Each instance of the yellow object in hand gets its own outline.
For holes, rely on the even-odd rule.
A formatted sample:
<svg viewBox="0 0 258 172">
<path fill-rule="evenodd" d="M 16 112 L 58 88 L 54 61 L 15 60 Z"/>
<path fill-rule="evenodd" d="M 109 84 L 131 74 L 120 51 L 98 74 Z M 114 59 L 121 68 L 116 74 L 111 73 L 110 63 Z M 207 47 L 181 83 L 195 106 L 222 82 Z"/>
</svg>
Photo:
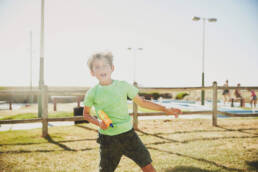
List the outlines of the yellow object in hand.
<svg viewBox="0 0 258 172">
<path fill-rule="evenodd" d="M 111 126 L 113 128 L 114 127 L 112 123 L 112 121 L 108 116 L 103 110 L 99 110 L 98 113 L 100 118 L 107 126 Z"/>
</svg>

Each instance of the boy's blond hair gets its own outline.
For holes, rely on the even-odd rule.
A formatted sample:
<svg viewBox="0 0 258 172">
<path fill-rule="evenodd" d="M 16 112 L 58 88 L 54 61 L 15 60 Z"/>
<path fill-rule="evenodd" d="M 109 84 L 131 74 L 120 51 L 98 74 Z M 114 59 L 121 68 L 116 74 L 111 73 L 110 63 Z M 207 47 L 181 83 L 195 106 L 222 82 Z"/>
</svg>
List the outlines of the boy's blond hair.
<svg viewBox="0 0 258 172">
<path fill-rule="evenodd" d="M 93 69 L 93 62 L 97 59 L 106 59 L 108 63 L 112 68 L 113 64 L 113 54 L 110 52 L 101 52 L 93 54 L 89 59 L 88 58 L 87 64 L 90 70 L 92 71 Z"/>
</svg>

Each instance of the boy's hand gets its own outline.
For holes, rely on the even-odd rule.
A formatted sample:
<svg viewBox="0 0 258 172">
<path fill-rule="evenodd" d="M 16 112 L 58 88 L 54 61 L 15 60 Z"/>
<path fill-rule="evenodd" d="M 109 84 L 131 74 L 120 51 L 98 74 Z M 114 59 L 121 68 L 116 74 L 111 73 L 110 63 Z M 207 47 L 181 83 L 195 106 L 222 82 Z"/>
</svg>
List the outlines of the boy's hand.
<svg viewBox="0 0 258 172">
<path fill-rule="evenodd" d="M 104 130 L 105 130 L 110 126 L 108 126 L 101 120 L 99 123 L 99 127 Z"/>
<path fill-rule="evenodd" d="M 175 115 L 175 118 L 178 118 L 178 114 L 182 114 L 182 111 L 180 109 L 174 108 L 165 108 L 165 113 L 169 115 Z"/>
</svg>

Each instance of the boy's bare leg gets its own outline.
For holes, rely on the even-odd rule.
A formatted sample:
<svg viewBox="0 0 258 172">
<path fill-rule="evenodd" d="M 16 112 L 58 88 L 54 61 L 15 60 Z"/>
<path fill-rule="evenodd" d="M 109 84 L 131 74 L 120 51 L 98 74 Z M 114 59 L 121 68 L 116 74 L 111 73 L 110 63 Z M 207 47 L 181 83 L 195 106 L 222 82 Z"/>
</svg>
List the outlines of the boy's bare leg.
<svg viewBox="0 0 258 172">
<path fill-rule="evenodd" d="M 151 165 L 153 164 L 149 164 L 141 169 L 143 170 L 141 171 L 146 172 L 156 172 L 155 168 Z"/>
</svg>

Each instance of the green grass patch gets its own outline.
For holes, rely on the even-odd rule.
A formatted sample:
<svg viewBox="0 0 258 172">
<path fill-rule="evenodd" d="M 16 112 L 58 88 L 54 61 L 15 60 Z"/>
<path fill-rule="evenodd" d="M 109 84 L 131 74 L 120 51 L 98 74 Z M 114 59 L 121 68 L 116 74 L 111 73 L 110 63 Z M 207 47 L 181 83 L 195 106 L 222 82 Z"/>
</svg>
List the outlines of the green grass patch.
<svg viewBox="0 0 258 172">
<path fill-rule="evenodd" d="M 19 120 L 30 119 L 37 118 L 37 114 L 33 113 L 26 113 L 22 114 L 12 115 L 6 116 L 1 118 L 0 120 Z"/>
<path fill-rule="evenodd" d="M 6 90 L 8 88 L 1 86 L 0 87 L 0 92 L 2 90 Z"/>
<path fill-rule="evenodd" d="M 18 120 L 31 119 L 38 118 L 38 114 L 36 113 L 25 113 L 21 114 L 13 115 L 6 116 L 0 119 L 1 120 Z M 49 113 L 48 116 L 50 118 L 67 117 L 72 117 L 73 115 L 73 113 L 65 112 L 58 112 L 56 113 Z"/>
</svg>

